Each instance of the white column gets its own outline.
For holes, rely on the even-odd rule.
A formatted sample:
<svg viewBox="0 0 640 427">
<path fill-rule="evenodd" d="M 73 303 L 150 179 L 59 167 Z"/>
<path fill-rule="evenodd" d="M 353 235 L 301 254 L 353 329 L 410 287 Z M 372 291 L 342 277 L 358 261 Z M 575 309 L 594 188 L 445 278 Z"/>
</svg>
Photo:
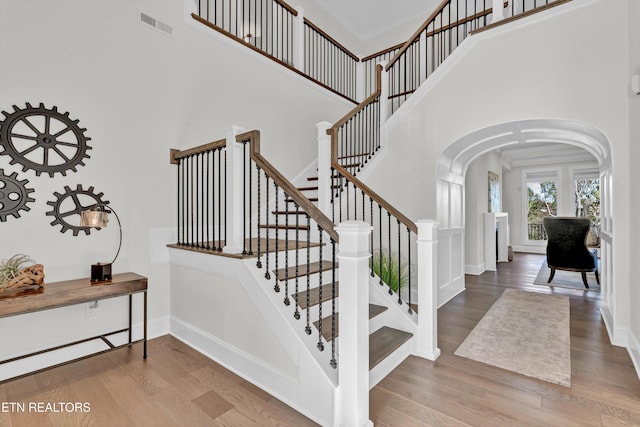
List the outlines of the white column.
<svg viewBox="0 0 640 427">
<path fill-rule="evenodd" d="M 240 253 L 244 250 L 243 229 L 245 225 L 243 221 L 243 160 L 244 162 L 242 144 L 236 142 L 236 135 L 243 133 L 245 130 L 237 126 L 232 126 L 226 133 L 226 156 L 227 165 L 226 170 L 227 196 L 227 209 L 226 214 L 227 228 L 225 245 L 223 251 L 227 253 Z"/>
<path fill-rule="evenodd" d="M 388 62 L 386 61 L 382 61 L 379 63 L 383 68 L 381 75 L 381 83 L 380 106 L 380 122 L 381 126 L 385 123 L 388 118 L 388 110 L 389 82 L 389 78 L 388 73 L 385 69 Z M 384 145 L 382 139 L 381 141 L 381 145 Z"/>
<path fill-rule="evenodd" d="M 426 219 L 417 221 L 418 234 L 416 263 L 418 268 L 417 274 L 418 290 L 418 327 L 415 354 L 432 361 L 437 359 L 441 353 L 437 345 L 437 252 L 438 222 Z"/>
<path fill-rule="evenodd" d="M 331 188 L 332 184 L 331 175 L 331 138 L 326 132 L 332 125 L 328 122 L 324 121 L 316 124 L 318 132 L 317 136 L 318 148 L 318 208 L 331 219 Z"/>
<path fill-rule="evenodd" d="M 493 4 L 492 9 L 493 10 L 492 17 L 492 23 L 494 23 L 504 19 L 504 0 L 493 0 Z"/>
<path fill-rule="evenodd" d="M 298 13 L 294 19 L 293 26 L 292 42 L 293 52 L 292 65 L 297 69 L 304 72 L 304 54 L 305 56 L 304 47 L 304 8 L 299 6 L 295 8 Z"/>
<path fill-rule="evenodd" d="M 341 284 L 340 291 L 339 308 L 340 342 L 338 366 L 339 372 L 339 385 L 337 390 L 338 414 L 338 425 L 347 427 L 374 426 L 369 419 L 369 318 L 368 314 L 369 296 L 369 238 L 372 228 L 369 224 L 361 221 L 346 221 L 335 227 L 339 237 L 339 280 Z"/>
</svg>

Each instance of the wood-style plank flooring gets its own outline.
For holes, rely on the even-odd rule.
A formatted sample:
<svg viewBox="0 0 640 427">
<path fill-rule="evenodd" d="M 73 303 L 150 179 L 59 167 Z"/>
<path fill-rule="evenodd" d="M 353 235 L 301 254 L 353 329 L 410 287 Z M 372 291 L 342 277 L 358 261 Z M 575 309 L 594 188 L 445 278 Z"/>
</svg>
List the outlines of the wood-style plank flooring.
<svg viewBox="0 0 640 427">
<path fill-rule="evenodd" d="M 540 255 L 516 254 L 514 262 L 499 265 L 499 272 L 487 272 L 479 276 L 467 276 L 467 290 L 439 310 L 439 345 L 443 355 L 434 363 L 412 356 L 372 390 L 370 395 L 371 419 L 376 426 L 542 426 L 640 426 L 640 383 L 625 349 L 611 346 L 598 312 L 599 296 L 597 292 L 544 287 L 532 285 L 542 259 Z M 0 426 L 210 426 L 302 426 L 315 424 L 289 407 L 173 338 L 166 336 L 150 341 L 148 361 L 142 362 L 140 345 L 102 355 L 0 385 L 0 402 L 89 402 L 91 411 L 87 413 L 23 413 L 0 410 Z M 565 294 L 571 298 L 571 331 L 572 387 L 566 388 L 530 378 L 459 357 L 452 353 L 507 287 L 515 287 L 530 291 Z"/>
<path fill-rule="evenodd" d="M 466 290 L 440 309 L 438 313 L 439 344 L 442 354 L 434 363 L 412 356 L 374 388 L 370 395 L 371 419 L 376 426 L 456 426 L 460 425 L 485 426 L 640 426 L 640 383 L 626 349 L 610 346 L 606 330 L 599 313 L 599 292 L 531 285 L 544 258 L 540 255 L 528 254 L 515 254 L 514 263 L 499 263 L 497 272 L 486 272 L 479 276 L 466 276 Z M 568 388 L 544 382 L 457 356 L 452 354 L 507 287 L 519 288 L 527 291 L 568 295 L 570 299 L 572 386 Z M 576 280 L 582 281 L 576 272 Z"/>
</svg>

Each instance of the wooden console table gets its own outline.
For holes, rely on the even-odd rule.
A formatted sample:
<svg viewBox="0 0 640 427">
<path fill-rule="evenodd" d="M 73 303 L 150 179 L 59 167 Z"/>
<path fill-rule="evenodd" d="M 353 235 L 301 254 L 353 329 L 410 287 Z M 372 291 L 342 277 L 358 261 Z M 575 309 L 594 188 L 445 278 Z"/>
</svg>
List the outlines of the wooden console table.
<svg viewBox="0 0 640 427">
<path fill-rule="evenodd" d="M 113 274 L 113 279 L 109 282 L 98 284 L 92 284 L 89 278 L 50 283 L 46 284 L 44 288 L 20 292 L 0 297 L 0 318 L 96 301 L 129 295 L 128 328 L 118 330 L 47 349 L 0 361 L 0 365 L 12 362 L 59 349 L 95 340 L 101 340 L 108 345 L 108 349 L 94 353 L 28 373 L 0 381 L 2 383 L 80 360 L 143 341 L 143 358 L 147 359 L 147 278 L 134 273 Z M 135 293 L 143 293 L 143 321 L 144 325 L 143 338 L 132 342 L 132 300 Z M 128 342 L 117 346 L 110 342 L 107 337 L 128 331 Z"/>
</svg>

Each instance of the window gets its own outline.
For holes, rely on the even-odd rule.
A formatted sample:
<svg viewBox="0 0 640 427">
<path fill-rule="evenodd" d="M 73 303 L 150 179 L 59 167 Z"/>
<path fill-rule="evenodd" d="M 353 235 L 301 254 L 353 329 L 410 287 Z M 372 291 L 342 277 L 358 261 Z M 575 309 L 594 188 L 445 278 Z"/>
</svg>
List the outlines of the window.
<svg viewBox="0 0 640 427">
<path fill-rule="evenodd" d="M 526 173 L 526 187 L 527 191 L 526 198 L 526 227 L 525 240 L 530 243 L 545 242 L 547 237 L 543 226 L 542 219 L 547 216 L 556 216 L 558 212 L 558 180 L 556 171 L 545 171 L 541 172 L 530 172 Z"/>
</svg>

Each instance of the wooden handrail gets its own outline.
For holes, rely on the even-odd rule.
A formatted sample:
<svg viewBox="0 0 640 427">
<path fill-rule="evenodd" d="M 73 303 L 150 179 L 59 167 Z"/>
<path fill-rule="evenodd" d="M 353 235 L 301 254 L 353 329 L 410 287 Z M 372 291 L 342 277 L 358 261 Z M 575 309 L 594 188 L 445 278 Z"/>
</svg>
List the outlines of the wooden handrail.
<svg viewBox="0 0 640 427">
<path fill-rule="evenodd" d="M 440 4 L 417 30 L 413 34 L 404 44 L 400 51 L 389 62 L 384 70 L 389 71 L 390 68 L 409 47 L 412 44 L 419 38 L 421 34 L 431 23 L 435 18 L 446 6 L 451 0 L 443 0 Z"/>
<path fill-rule="evenodd" d="M 376 101 L 380 94 L 381 90 L 381 75 L 383 67 L 378 63 L 376 77 L 376 91 L 326 131 L 331 137 L 331 166 L 351 183 L 383 208 L 413 232 L 417 234 L 417 228 L 416 224 L 394 207 L 392 205 L 344 168 L 339 162 L 338 155 L 338 134 L 339 128 L 355 116 L 366 107 Z"/>
<path fill-rule="evenodd" d="M 310 27 L 339 48 L 357 62 L 360 62 L 360 58 L 353 53 L 321 29 L 308 19 L 305 16 L 304 23 Z"/>
<path fill-rule="evenodd" d="M 558 6 L 562 4 L 567 3 L 572 0 L 556 0 L 547 4 L 507 18 L 501 20 L 487 25 L 481 28 L 476 29 L 470 32 L 470 36 L 508 23 L 509 23 L 543 11 Z"/>
<path fill-rule="evenodd" d="M 252 130 L 236 136 L 236 141 L 240 143 L 249 143 L 250 147 L 250 157 L 284 192 L 328 234 L 335 242 L 339 242 L 339 237 L 335 229 L 335 224 L 297 188 L 287 179 L 269 162 L 260 154 L 260 132 L 257 130 Z"/>
<path fill-rule="evenodd" d="M 240 43 L 254 51 L 286 68 L 303 77 L 319 85 L 346 100 L 355 104 L 356 101 L 312 77 L 308 75 L 289 64 L 267 53 L 261 49 L 248 42 L 221 28 L 192 12 L 192 18 L 198 22 Z"/>
<path fill-rule="evenodd" d="M 179 159 L 202 153 L 223 147 L 226 147 L 226 139 L 223 139 L 191 148 L 186 150 L 170 149 L 170 164 L 178 164 Z"/>
<path fill-rule="evenodd" d="M 390 60 L 386 67 L 386 71 L 389 71 L 392 65 L 399 60 L 400 56 L 414 43 L 419 39 L 423 31 L 425 31 L 432 22 L 443 10 L 451 0 L 443 0 L 442 2 L 427 19 L 422 25 L 404 44 L 400 51 Z M 493 8 L 489 8 L 475 14 L 434 30 L 427 34 L 428 37 L 458 26 L 463 25 L 473 20 L 493 13 Z M 503 2 L 505 8 L 508 6 L 508 1 Z"/>
<path fill-rule="evenodd" d="M 299 15 L 298 14 L 297 10 L 282 0 L 272 0 L 276 3 L 277 3 L 282 6 L 293 15 L 295 16 Z"/>
<path fill-rule="evenodd" d="M 405 42 L 403 42 L 398 44 L 382 50 L 378 52 L 374 53 L 362 58 L 361 61 L 364 62 L 375 58 L 379 56 L 381 56 L 392 51 L 396 49 L 398 49 L 404 46 Z"/>
<path fill-rule="evenodd" d="M 368 105 L 374 102 L 381 92 L 381 79 L 382 67 L 379 63 L 376 67 L 377 72 L 376 81 L 376 91 L 373 93 L 354 108 L 350 111 L 341 119 L 337 122 L 330 128 L 325 132 L 329 135 L 332 135 L 333 130 L 336 129 L 336 130 L 357 114 L 357 113 L 363 109 Z"/>
</svg>

